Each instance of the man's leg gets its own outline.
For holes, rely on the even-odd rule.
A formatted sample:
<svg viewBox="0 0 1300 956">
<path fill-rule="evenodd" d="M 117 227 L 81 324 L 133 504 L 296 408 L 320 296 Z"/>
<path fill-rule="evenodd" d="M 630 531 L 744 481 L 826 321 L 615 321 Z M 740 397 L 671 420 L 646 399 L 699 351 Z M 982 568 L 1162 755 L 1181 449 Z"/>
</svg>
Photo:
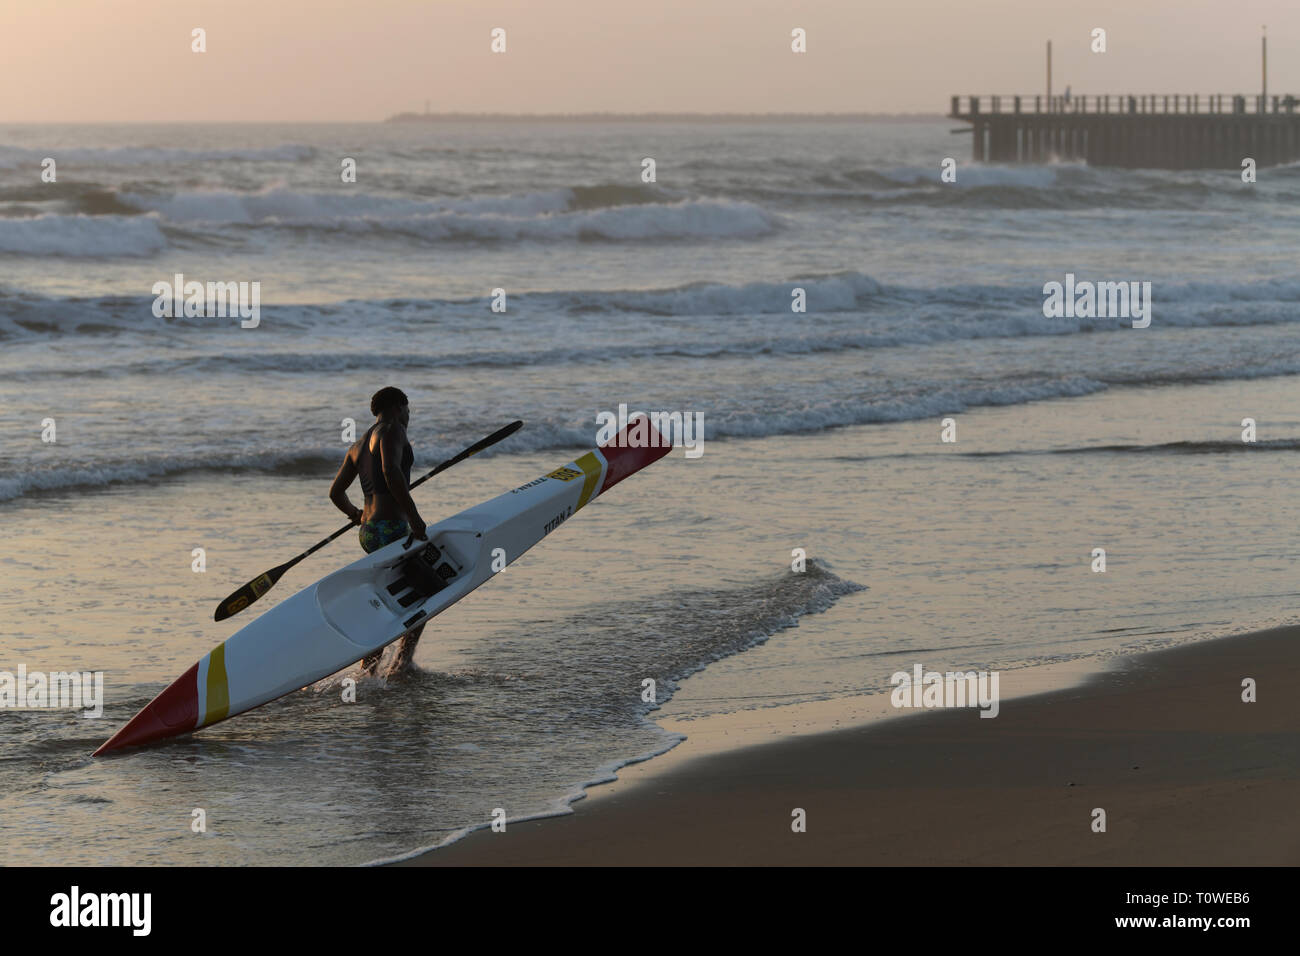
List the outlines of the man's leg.
<svg viewBox="0 0 1300 956">
<path fill-rule="evenodd" d="M 405 634 L 400 638 L 398 651 L 388 672 L 392 674 L 397 673 L 410 667 L 415 650 L 425 625 L 421 624 Z"/>
<path fill-rule="evenodd" d="M 366 553 L 371 553 L 404 536 L 409 533 L 409 527 L 404 520 L 373 519 L 360 526 L 359 533 L 360 544 Z M 362 674 L 368 676 L 373 676 L 381 660 L 383 652 L 382 648 L 362 660 Z M 406 639 L 404 634 L 402 641 Z"/>
</svg>

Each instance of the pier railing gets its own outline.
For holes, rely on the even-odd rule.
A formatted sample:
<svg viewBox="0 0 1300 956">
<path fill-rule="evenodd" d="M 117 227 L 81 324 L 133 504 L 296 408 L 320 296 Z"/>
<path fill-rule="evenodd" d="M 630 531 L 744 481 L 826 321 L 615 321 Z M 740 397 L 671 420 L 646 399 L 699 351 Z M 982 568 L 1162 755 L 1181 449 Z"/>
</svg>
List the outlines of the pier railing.
<svg viewBox="0 0 1300 956">
<path fill-rule="evenodd" d="M 1151 94 L 1085 95 L 1074 96 L 1033 94 L 1007 95 L 955 96 L 951 98 L 951 117 L 965 119 L 991 114 L 1099 114 L 1103 115 L 1144 114 L 1193 115 L 1244 114 L 1294 114 L 1300 106 L 1300 99 L 1293 95 L 1233 94 Z"/>
</svg>

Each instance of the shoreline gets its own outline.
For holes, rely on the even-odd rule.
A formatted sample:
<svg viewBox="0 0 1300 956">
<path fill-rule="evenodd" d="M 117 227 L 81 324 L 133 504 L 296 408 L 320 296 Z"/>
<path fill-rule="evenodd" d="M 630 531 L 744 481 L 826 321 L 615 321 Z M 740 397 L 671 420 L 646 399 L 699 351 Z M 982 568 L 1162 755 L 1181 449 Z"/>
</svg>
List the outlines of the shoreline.
<svg viewBox="0 0 1300 956">
<path fill-rule="evenodd" d="M 663 750 L 606 765 L 592 778 L 561 799 L 563 807 L 528 815 L 508 823 L 532 823 L 571 815 L 578 803 L 589 806 L 626 790 L 653 783 L 656 778 L 685 764 L 768 743 L 870 725 L 882 721 L 921 716 L 922 712 L 900 714 L 889 702 L 889 693 L 874 693 L 795 703 L 698 717 L 660 716 L 661 711 L 652 711 L 653 724 L 668 735 L 678 737 Z M 1087 657 L 1079 660 L 1037 665 L 1000 672 L 1004 689 L 1000 696 L 1002 701 L 1071 688 L 1112 664 Z M 427 855 L 449 848 L 483 829 L 485 824 L 459 829 L 442 844 L 418 848 L 396 856 L 371 861 L 364 865 L 405 865 Z"/>
<path fill-rule="evenodd" d="M 990 721 L 964 709 L 896 715 L 883 694 L 745 711 L 697 720 L 656 720 L 667 732 L 687 733 L 687 740 L 659 756 L 623 766 L 613 782 L 589 786 L 567 813 L 508 823 L 506 834 L 480 830 L 392 865 L 1293 865 L 1300 861 L 1300 833 L 1290 812 L 1300 795 L 1300 769 L 1294 762 L 1300 706 L 1286 691 L 1300 676 L 1300 624 L 1251 633 L 1191 643 L 1107 661 L 1084 660 L 1002 672 L 1001 714 Z M 1258 682 L 1259 703 L 1242 703 L 1241 680 L 1249 676 Z M 807 812 L 807 833 L 790 832 L 793 807 Z M 1106 810 L 1106 833 L 1092 831 L 1096 808 Z"/>
<path fill-rule="evenodd" d="M 734 113 L 662 112 L 630 113 L 606 112 L 554 113 L 421 113 L 408 111 L 391 115 L 380 122 L 385 124 L 423 122 L 651 122 L 735 123 L 764 122 L 800 123 L 864 121 L 885 122 L 949 121 L 949 117 L 941 113 L 915 112 L 881 113 L 838 112 L 826 113 Z"/>
</svg>

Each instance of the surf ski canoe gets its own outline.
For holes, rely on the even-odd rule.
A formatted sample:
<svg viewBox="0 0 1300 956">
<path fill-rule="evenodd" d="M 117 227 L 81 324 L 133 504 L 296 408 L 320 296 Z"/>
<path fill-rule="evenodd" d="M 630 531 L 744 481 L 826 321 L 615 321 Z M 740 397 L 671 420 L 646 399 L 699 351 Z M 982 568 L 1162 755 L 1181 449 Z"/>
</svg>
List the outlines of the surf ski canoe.
<svg viewBox="0 0 1300 956">
<path fill-rule="evenodd" d="M 517 559 L 592 500 L 672 450 L 664 441 L 650 447 L 623 447 L 628 431 L 638 427 L 633 419 L 610 444 L 595 449 L 537 479 L 429 527 L 425 541 L 402 538 L 317 581 L 258 617 L 190 667 L 96 751 L 95 755 L 188 733 L 237 715 L 336 673 L 393 641 L 414 626 L 431 619 L 488 580 L 496 571 Z M 644 423 L 640 433 L 658 437 L 649 421 Z"/>
</svg>

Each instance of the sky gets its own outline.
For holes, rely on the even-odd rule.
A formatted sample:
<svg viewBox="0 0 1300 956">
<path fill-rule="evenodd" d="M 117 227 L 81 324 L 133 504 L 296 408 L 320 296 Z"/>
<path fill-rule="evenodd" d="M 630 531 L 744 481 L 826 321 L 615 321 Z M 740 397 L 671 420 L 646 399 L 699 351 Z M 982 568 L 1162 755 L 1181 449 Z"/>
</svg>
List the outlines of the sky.
<svg viewBox="0 0 1300 956">
<path fill-rule="evenodd" d="M 1261 25 L 1268 25 L 1271 93 L 1300 93 L 1300 0 L 806 0 L 347 0 L 0 0 L 0 122 L 175 122 L 372 121 L 406 110 L 461 113 L 706 112 L 946 112 L 951 95 L 1037 93 L 1045 88 L 1044 43 L 1053 40 L 1055 89 L 1084 93 L 1258 93 Z M 791 30 L 806 30 L 807 53 L 791 53 Z M 1091 52 L 1091 30 L 1107 30 L 1107 52 Z M 506 30 L 506 52 L 490 51 L 492 29 Z M 205 29 L 207 52 L 192 53 L 192 29 Z"/>
</svg>

